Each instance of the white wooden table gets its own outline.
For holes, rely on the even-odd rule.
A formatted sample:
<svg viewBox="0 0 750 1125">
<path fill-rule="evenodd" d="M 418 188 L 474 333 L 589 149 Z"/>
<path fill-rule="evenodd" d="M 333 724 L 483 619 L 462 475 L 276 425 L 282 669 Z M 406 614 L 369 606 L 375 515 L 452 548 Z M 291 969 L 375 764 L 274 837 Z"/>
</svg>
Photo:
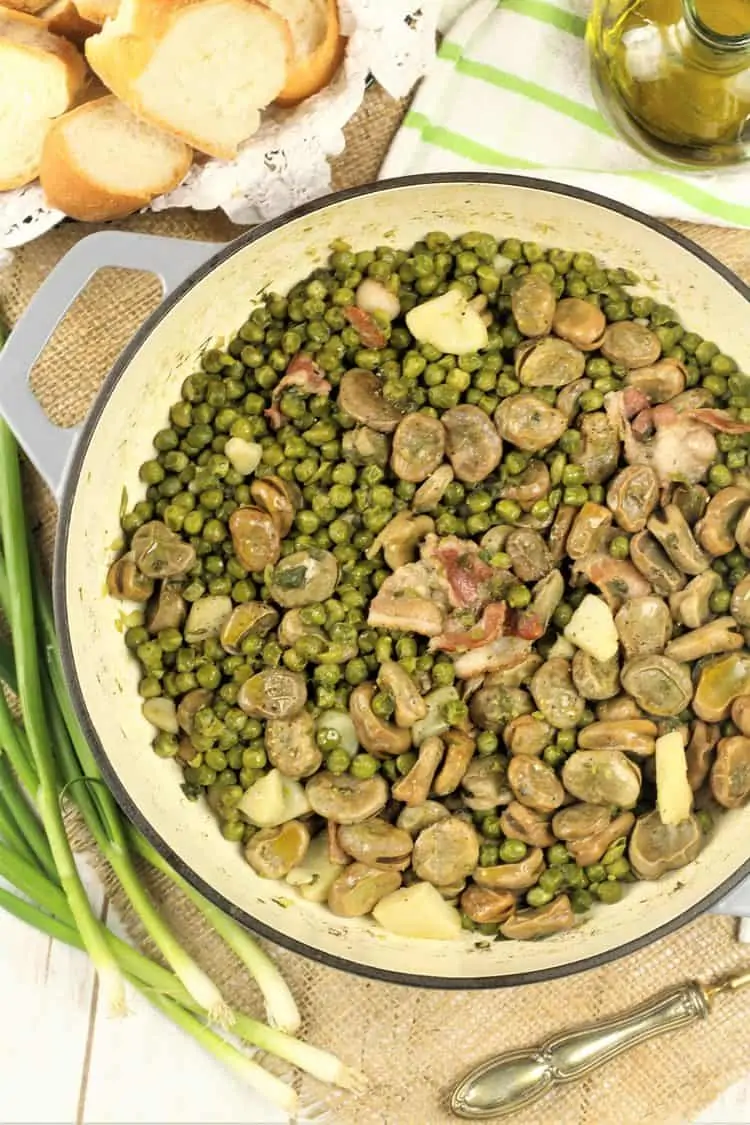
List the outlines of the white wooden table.
<svg viewBox="0 0 750 1125">
<path fill-rule="evenodd" d="M 50 940 L 0 912 L 0 1095 L 0 1125 L 271 1125 L 284 1125 L 286 1116 L 266 1104 L 135 994 L 130 995 L 131 1014 L 125 1019 L 110 1019 L 98 1003 L 98 993 L 90 966 L 83 955 Z M 699 1118 L 700 1125 L 748 1125 L 750 1121 L 750 1059 L 748 1080 L 734 1086 Z M 102 908 L 101 898 L 94 889 L 95 902 Z"/>
</svg>

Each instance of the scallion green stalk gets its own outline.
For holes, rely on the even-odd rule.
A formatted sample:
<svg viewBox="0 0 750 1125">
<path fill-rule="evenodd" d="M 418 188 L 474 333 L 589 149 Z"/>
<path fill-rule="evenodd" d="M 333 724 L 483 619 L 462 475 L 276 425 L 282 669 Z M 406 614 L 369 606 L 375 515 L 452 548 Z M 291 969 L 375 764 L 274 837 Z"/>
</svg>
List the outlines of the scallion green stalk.
<svg viewBox="0 0 750 1125">
<path fill-rule="evenodd" d="M 214 983 L 180 944 L 163 921 L 139 879 L 129 854 L 123 820 L 115 801 L 105 784 L 73 708 L 64 680 L 49 599 L 41 594 L 38 598 L 39 618 L 46 660 L 46 672 L 51 685 L 50 711 L 54 713 L 55 701 L 59 710 L 59 721 L 55 731 L 59 755 L 71 798 L 78 806 L 103 855 L 110 864 L 146 931 L 196 1002 L 207 1011 L 211 1020 L 223 1026 L 231 1024 L 231 1011 Z"/>
<path fill-rule="evenodd" d="M 130 835 L 114 799 L 105 785 L 73 709 L 63 676 L 49 593 L 26 534 L 17 448 L 6 425 L 0 422 L 0 605 L 12 632 L 12 647 L 0 639 L 0 680 L 19 696 L 25 727 L 15 723 L 0 685 L 0 878 L 21 893 L 15 894 L 0 885 L 0 907 L 32 927 L 89 954 L 99 975 L 102 993 L 115 1011 L 125 1011 L 123 980 L 133 983 L 151 1003 L 257 1091 L 293 1115 L 298 1100 L 294 1091 L 203 1022 L 205 1016 L 230 1023 L 241 1041 L 274 1054 L 326 1082 L 354 1090 L 363 1089 L 364 1078 L 331 1055 L 227 1007 L 213 983 L 181 947 L 162 920 L 137 877 L 130 851 L 139 852 L 186 893 L 258 980 L 272 1019 L 281 1026 L 299 1028 L 299 1012 L 276 966 L 241 927 L 210 904 L 174 872 L 134 829 Z M 66 792 L 75 800 L 102 854 L 109 862 L 144 925 L 172 969 L 159 965 L 112 933 L 93 913 L 76 868 L 62 819 L 61 798 Z"/>
<path fill-rule="evenodd" d="M 63 823 L 54 758 L 47 735 L 37 653 L 33 602 L 17 448 L 5 421 L 0 419 L 0 524 L 9 585 L 13 592 L 10 621 L 20 698 L 26 730 L 39 783 L 36 805 L 43 823 L 59 878 L 73 913 L 77 927 L 99 976 L 102 993 L 113 1013 L 123 1013 L 125 1009 L 124 984 L 115 960 L 99 926 L 76 868 Z"/>
<path fill-rule="evenodd" d="M 21 834 L 28 849 L 32 852 L 42 868 L 49 877 L 56 880 L 57 873 L 46 835 L 24 793 L 19 789 L 11 765 L 4 755 L 0 752 L 0 793 L 8 815 Z M 21 737 L 21 732 L 16 728 L 18 746 L 25 755 L 24 741 Z"/>
<path fill-rule="evenodd" d="M 297 1005 L 287 984 L 277 966 L 244 928 L 208 901 L 174 870 L 136 829 L 129 827 L 128 834 L 133 849 L 154 868 L 170 879 L 201 912 L 206 919 L 253 976 L 263 996 L 268 1019 L 271 1026 L 292 1035 L 297 1033 L 301 1025 L 301 1019 Z"/>
<path fill-rule="evenodd" d="M 277 1029 L 271 1028 L 241 1012 L 235 1011 L 232 1032 L 244 1042 L 283 1059 L 321 1081 L 354 1091 L 361 1091 L 367 1086 L 363 1074 L 345 1066 L 335 1055 L 305 1043 Z M 51 932 L 47 924 L 51 920 L 55 922 L 55 936 L 78 948 L 82 948 L 66 898 L 62 891 L 23 858 L 13 854 L 11 849 L 0 845 L 0 876 L 41 907 L 36 913 L 21 915 L 14 905 L 16 898 L 10 905 L 0 893 L 0 904 L 39 929 Z M 104 931 L 123 974 L 150 998 L 155 993 L 161 993 L 198 1016 L 202 1011 L 174 973 L 154 962 L 109 931 Z"/>
</svg>

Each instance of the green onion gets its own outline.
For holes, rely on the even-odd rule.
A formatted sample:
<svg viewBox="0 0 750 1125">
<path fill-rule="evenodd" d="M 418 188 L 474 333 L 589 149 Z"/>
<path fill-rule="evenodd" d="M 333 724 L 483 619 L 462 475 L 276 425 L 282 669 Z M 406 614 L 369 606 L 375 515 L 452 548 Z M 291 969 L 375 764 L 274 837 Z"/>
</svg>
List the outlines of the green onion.
<svg viewBox="0 0 750 1125">
<path fill-rule="evenodd" d="M 131 827 L 129 831 L 129 839 L 134 850 L 153 867 L 173 881 L 199 910 L 254 977 L 263 996 L 270 1025 L 292 1035 L 298 1031 L 301 1025 L 301 1018 L 295 1001 L 277 966 L 244 929 L 203 897 L 185 880 L 166 863 L 161 856 L 140 833 Z"/>
<path fill-rule="evenodd" d="M 231 1026 L 236 1040 L 280 1057 L 321 1080 L 355 1091 L 364 1088 L 364 1077 L 327 1052 L 300 1042 L 287 1032 L 299 1030 L 299 1011 L 275 964 L 237 923 L 222 913 L 185 882 L 125 820 L 104 783 L 74 711 L 64 680 L 48 588 L 29 545 L 24 521 L 17 447 L 4 423 L 0 422 L 0 604 L 12 632 L 12 646 L 0 641 L 0 681 L 19 697 L 24 726 L 16 721 L 0 689 L 0 878 L 20 893 L 0 887 L 0 908 L 39 930 L 91 955 L 112 1010 L 125 1013 L 124 981 L 134 986 L 155 1006 L 252 1087 L 292 1115 L 298 1098 L 290 1086 L 270 1073 L 209 1025 L 215 1021 Z M 185 952 L 165 924 L 138 878 L 132 855 L 140 855 L 175 882 L 246 965 L 259 984 L 273 1028 L 229 1008 L 212 981 Z M 64 796 L 76 803 L 102 855 L 108 860 L 144 926 L 171 968 L 158 964 L 110 932 L 92 911 L 75 866 L 61 814 Z"/>
<path fill-rule="evenodd" d="M 6 423 L 0 419 L 0 526 L 9 588 L 13 590 L 12 605 L 9 609 L 20 699 L 34 766 L 39 780 L 36 801 L 61 884 L 64 889 L 79 931 L 99 976 L 102 991 L 112 1011 L 121 1013 L 125 1011 L 125 997 L 122 976 L 99 927 L 77 870 L 63 824 L 54 757 L 48 740 L 35 635 L 34 611 L 19 467 L 16 445 Z M 7 753 L 9 749 L 0 729 L 0 739 Z"/>
<path fill-rule="evenodd" d="M 62 720 L 57 731 L 57 743 L 63 762 L 63 769 L 71 798 L 78 806 L 99 848 L 111 866 L 149 936 L 198 1004 L 207 1011 L 212 1021 L 225 1025 L 231 1022 L 230 1010 L 216 986 L 176 940 L 156 910 L 140 882 L 128 851 L 124 825 L 117 805 L 103 781 L 92 753 L 75 714 L 64 680 L 50 601 L 46 591 L 38 599 L 40 630 L 46 658 L 47 672 Z M 38 588 L 45 591 L 38 564 L 35 568 Z"/>
</svg>

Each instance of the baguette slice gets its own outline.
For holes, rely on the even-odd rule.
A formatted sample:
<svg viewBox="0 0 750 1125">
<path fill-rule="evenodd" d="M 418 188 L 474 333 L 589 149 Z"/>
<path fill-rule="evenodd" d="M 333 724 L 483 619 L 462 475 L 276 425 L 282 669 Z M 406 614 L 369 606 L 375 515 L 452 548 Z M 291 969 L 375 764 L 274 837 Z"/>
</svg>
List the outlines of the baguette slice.
<svg viewBox="0 0 750 1125">
<path fill-rule="evenodd" d="M 32 14 L 37 13 L 45 7 L 48 0 L 3 0 L 2 7 L 8 9 Z"/>
<path fill-rule="evenodd" d="M 115 17 L 117 13 L 119 5 L 119 0 L 76 0 L 76 6 L 81 16 L 101 27 L 106 19 Z"/>
<path fill-rule="evenodd" d="M 33 16 L 0 8 L 0 190 L 8 190 L 26 185 L 37 177 L 44 138 L 52 119 L 63 113 L 72 105 L 85 84 L 87 71 L 84 59 L 71 43 L 50 33 L 43 21 Z"/>
<path fill-rule="evenodd" d="M 45 139 L 40 170 L 40 179 L 48 204 L 81 221 L 103 221 L 123 217 L 143 207 L 153 199 L 177 186 L 187 174 L 192 160 L 192 151 L 183 142 L 140 120 L 112 94 L 80 106 L 61 116 L 52 124 Z"/>
<path fill-rule="evenodd" d="M 291 31 L 294 48 L 294 61 L 285 85 L 275 102 L 282 106 L 294 105 L 317 92 L 330 82 L 342 62 L 346 41 L 341 35 L 337 0 L 262 0 L 266 5 L 286 19 Z"/>
<path fill-rule="evenodd" d="M 291 33 L 285 19 L 252 0 L 121 0 L 117 16 L 86 43 L 86 55 L 94 71 L 137 115 L 175 135 L 203 153 L 225 159 L 233 159 L 240 144 L 258 130 L 261 110 L 276 98 L 285 85 L 293 50 Z"/>
<path fill-rule="evenodd" d="M 69 0 L 54 0 L 54 2 L 42 10 L 39 15 L 45 22 L 50 32 L 70 40 L 80 46 L 84 43 L 85 39 L 94 34 L 100 29 L 101 24 L 85 19 L 80 13 L 76 4 Z"/>
</svg>

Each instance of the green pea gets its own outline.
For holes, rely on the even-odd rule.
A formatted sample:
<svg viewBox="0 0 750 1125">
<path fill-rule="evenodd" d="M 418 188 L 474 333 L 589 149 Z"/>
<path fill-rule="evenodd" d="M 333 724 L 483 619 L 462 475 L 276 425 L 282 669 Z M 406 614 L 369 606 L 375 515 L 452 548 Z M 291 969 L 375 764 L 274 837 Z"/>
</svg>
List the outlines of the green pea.
<svg viewBox="0 0 750 1125">
<path fill-rule="evenodd" d="M 397 756 L 396 761 L 396 765 L 399 773 L 403 776 L 409 773 L 416 763 L 417 759 L 416 753 L 410 751 Z"/>
<path fill-rule="evenodd" d="M 350 762 L 350 758 L 347 752 L 340 748 L 335 748 L 327 755 L 326 762 L 326 766 L 329 771 L 335 775 L 342 774 L 348 770 Z"/>
<path fill-rule="evenodd" d="M 732 480 L 732 474 L 726 465 L 719 462 L 711 466 L 708 473 L 709 482 L 719 488 L 724 488 L 731 484 Z"/>
<path fill-rule="evenodd" d="M 607 872 L 601 863 L 595 863 L 597 864 L 588 865 L 585 869 L 587 878 L 590 884 L 601 882 L 607 878 Z"/>
<path fill-rule="evenodd" d="M 497 515 L 503 522 L 510 523 L 515 523 L 520 517 L 522 513 L 522 509 L 516 501 L 508 499 L 504 499 L 497 502 L 495 506 L 495 511 Z"/>
<path fill-rule="evenodd" d="M 482 833 L 485 837 L 494 838 L 498 838 L 502 836 L 503 832 L 499 817 L 494 814 L 488 814 L 483 819 L 481 827 Z"/>
<path fill-rule="evenodd" d="M 156 676 L 148 675 L 140 680 L 138 688 L 139 693 L 143 699 L 149 699 L 154 698 L 162 694 L 162 690 L 160 682 Z"/>
<path fill-rule="evenodd" d="M 128 648 L 135 649 L 140 645 L 148 642 L 150 638 L 148 631 L 144 626 L 132 626 L 126 630 L 125 637 L 125 643 Z"/>
<path fill-rule="evenodd" d="M 589 292 L 588 284 L 581 277 L 577 277 L 569 274 L 565 284 L 565 291 L 567 295 L 581 299 L 586 298 Z"/>
<path fill-rule="evenodd" d="M 204 757 L 204 762 L 212 769 L 219 773 L 227 768 L 227 759 L 225 754 L 217 749 L 207 751 Z"/>
<path fill-rule="evenodd" d="M 262 651 L 262 656 L 263 662 L 267 667 L 277 667 L 282 657 L 282 650 L 279 644 L 273 640 L 269 640 L 264 645 Z"/>
<path fill-rule="evenodd" d="M 512 863 L 519 862 L 525 858 L 528 850 L 527 845 L 522 841 L 515 839 L 505 839 L 499 848 L 499 857 L 504 862 Z"/>
<path fill-rule="evenodd" d="M 575 464 L 566 464 L 563 469 L 561 479 L 564 486 L 575 486 L 583 484 L 585 480 L 585 471 L 583 466 Z"/>
<path fill-rule="evenodd" d="M 563 451 L 569 455 L 575 454 L 580 448 L 582 441 L 581 435 L 578 430 L 571 429 L 562 434 L 559 440 L 558 444 Z"/>
<path fill-rule="evenodd" d="M 172 628 L 160 630 L 158 637 L 158 641 L 161 647 L 164 652 L 175 652 L 181 648 L 183 642 L 182 635 L 178 629 Z"/>
<path fill-rule="evenodd" d="M 480 489 L 469 494 L 466 500 L 466 504 L 472 513 L 483 513 L 487 511 L 491 508 L 493 502 L 491 494 L 488 491 Z"/>
<path fill-rule="evenodd" d="M 709 366 L 713 360 L 719 353 L 719 349 L 716 344 L 710 341 L 704 340 L 697 345 L 694 351 L 695 359 L 701 367 Z"/>
<path fill-rule="evenodd" d="M 196 767 L 187 767 L 184 772 L 186 781 L 196 786 L 206 787 L 214 783 L 216 779 L 216 775 L 215 771 L 204 765 Z"/>
<path fill-rule="evenodd" d="M 509 588 L 506 595 L 507 604 L 514 609 L 521 609 L 526 607 L 530 604 L 532 596 L 530 590 L 524 584 L 516 583 Z"/>
<path fill-rule="evenodd" d="M 510 555 L 503 551 L 497 551 L 489 560 L 492 566 L 501 569 L 510 569 L 512 565 L 512 561 Z"/>
<path fill-rule="evenodd" d="M 499 850 L 497 845 L 491 844 L 484 844 L 480 846 L 479 857 L 479 865 L 483 867 L 489 867 L 496 866 L 499 861 Z"/>
<path fill-rule="evenodd" d="M 592 389 L 583 392 L 579 399 L 579 403 L 580 409 L 584 412 L 591 412 L 600 410 L 603 405 L 604 397 L 600 390 Z"/>
<path fill-rule="evenodd" d="M 351 761 L 349 768 L 349 772 L 356 778 L 362 780 L 366 780 L 374 776 L 378 771 L 380 767 L 378 760 L 368 753 L 357 753 Z"/>
<path fill-rule="evenodd" d="M 567 505 L 575 507 L 581 507 L 588 501 L 588 494 L 586 488 L 580 485 L 565 487 L 563 495 L 563 502 Z"/>
<path fill-rule="evenodd" d="M 712 358 L 711 363 L 711 370 L 716 375 L 726 377 L 737 371 L 737 363 L 730 357 L 719 353 Z"/>
<path fill-rule="evenodd" d="M 623 892 L 621 884 L 616 881 L 610 881 L 606 881 L 597 883 L 594 888 L 597 898 L 603 903 L 609 905 L 615 904 L 621 900 Z"/>
<path fill-rule="evenodd" d="M 368 671 L 365 661 L 360 658 L 353 658 L 346 664 L 345 673 L 345 678 L 348 683 L 354 686 L 364 682 L 367 679 Z"/>
<path fill-rule="evenodd" d="M 606 868 L 608 877 L 616 879 L 623 879 L 629 875 L 631 869 L 628 860 L 623 856 L 610 863 Z"/>
<path fill-rule="evenodd" d="M 585 913 L 590 909 L 593 903 L 592 895 L 586 890 L 582 888 L 571 891 L 570 898 L 571 907 L 574 913 Z"/>
<path fill-rule="evenodd" d="M 541 885 L 537 885 L 529 890 L 526 895 L 526 901 L 529 906 L 537 908 L 544 906 L 551 902 L 554 896 L 552 892 L 545 890 Z"/>
<path fill-rule="evenodd" d="M 321 727 L 316 731 L 316 741 L 319 749 L 325 753 L 330 752 L 340 747 L 341 743 L 341 735 L 335 728 Z"/>
<path fill-rule="evenodd" d="M 629 555 L 629 539 L 623 535 L 617 535 L 611 541 L 609 545 L 609 552 L 612 557 L 616 559 L 623 560 L 627 559 Z"/>
<path fill-rule="evenodd" d="M 490 731 L 481 731 L 477 736 L 476 742 L 477 752 L 481 755 L 489 755 L 494 753 L 498 750 L 499 742 L 498 735 Z"/>
<path fill-rule="evenodd" d="M 552 895 L 556 894 L 561 888 L 564 881 L 563 875 L 559 867 L 554 867 L 543 871 L 538 880 L 538 886 Z"/>
<path fill-rule="evenodd" d="M 468 707 L 466 703 L 460 700 L 450 700 L 442 706 L 442 713 L 446 721 L 452 727 L 461 725 L 468 718 Z"/>
<path fill-rule="evenodd" d="M 154 739 L 153 744 L 154 753 L 161 758 L 172 758 L 177 754 L 179 747 L 179 743 L 176 736 L 160 730 Z"/>
<path fill-rule="evenodd" d="M 212 663 L 205 663 L 200 666 L 195 673 L 199 686 L 205 689 L 212 690 L 218 687 L 221 681 L 221 673 L 217 665 Z"/>
<path fill-rule="evenodd" d="M 240 820 L 234 821 L 226 819 L 222 821 L 220 829 L 222 836 L 229 841 L 237 843 L 242 842 L 244 838 L 247 826 Z"/>
<path fill-rule="evenodd" d="M 242 765 L 244 769 L 251 770 L 259 770 L 264 768 L 267 763 L 266 751 L 261 748 L 254 748 L 248 747 L 242 753 Z"/>
<path fill-rule="evenodd" d="M 545 762 L 550 766 L 555 767 L 565 760 L 566 756 L 565 752 L 562 748 L 555 744 L 549 744 L 544 750 L 542 755 Z"/>
<path fill-rule="evenodd" d="M 455 676 L 455 670 L 452 661 L 447 661 L 434 663 L 431 670 L 431 677 L 433 686 L 436 687 L 448 686 L 454 682 Z"/>
<path fill-rule="evenodd" d="M 376 717 L 388 720 L 392 715 L 395 708 L 395 704 L 392 696 L 387 693 L 381 692 L 376 692 L 371 701 L 371 710 Z"/>
<path fill-rule="evenodd" d="M 552 616 L 552 623 L 559 629 L 564 629 L 570 621 L 573 615 L 573 610 L 571 606 L 564 602 L 558 605 Z"/>
<path fill-rule="evenodd" d="M 728 389 L 728 385 L 725 377 L 714 374 L 708 374 L 703 380 L 703 384 L 706 390 L 718 398 L 725 396 Z"/>
<path fill-rule="evenodd" d="M 505 470 L 512 475 L 517 475 L 524 471 L 528 464 L 530 458 L 525 454 L 515 450 L 508 453 L 503 463 Z"/>
<path fill-rule="evenodd" d="M 710 596 L 709 602 L 709 606 L 712 612 L 718 614 L 726 614 L 730 608 L 731 602 L 731 592 L 727 589 L 719 589 Z"/>
<path fill-rule="evenodd" d="M 557 843 L 547 848 L 546 855 L 548 864 L 552 867 L 561 867 L 568 864 L 570 860 L 570 856 L 564 844 Z M 565 880 L 565 872 L 561 871 L 562 878 Z"/>
<path fill-rule="evenodd" d="M 159 644 L 155 641 L 145 641 L 137 646 L 136 650 L 136 654 L 139 660 L 144 667 L 150 670 L 154 670 L 160 668 L 162 664 L 162 650 Z"/>
<path fill-rule="evenodd" d="M 160 484 L 165 479 L 165 472 L 164 468 L 160 462 L 156 460 L 143 462 L 139 471 L 139 475 L 141 480 L 148 485 Z"/>
</svg>

